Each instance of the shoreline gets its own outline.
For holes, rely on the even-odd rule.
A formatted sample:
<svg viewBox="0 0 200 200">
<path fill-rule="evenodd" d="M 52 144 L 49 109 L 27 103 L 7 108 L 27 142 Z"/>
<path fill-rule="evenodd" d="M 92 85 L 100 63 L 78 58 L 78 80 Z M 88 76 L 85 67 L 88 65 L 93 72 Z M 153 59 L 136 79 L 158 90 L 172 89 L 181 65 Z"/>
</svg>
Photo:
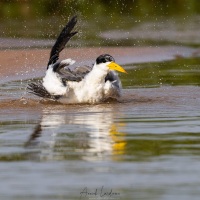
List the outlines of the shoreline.
<svg viewBox="0 0 200 200">
<path fill-rule="evenodd" d="M 112 55 L 118 63 L 122 65 L 126 65 L 135 63 L 158 62 L 172 60 L 181 57 L 193 57 L 200 56 L 200 52 L 199 48 L 184 47 L 176 46 L 162 46 L 158 47 L 100 47 L 102 48 L 95 47 L 73 48 L 67 48 L 62 51 L 60 55 L 60 59 L 72 58 L 77 61 L 77 65 L 92 65 L 97 57 L 101 54 L 107 53 Z M 0 83 L 17 80 L 22 80 L 41 77 L 45 74 L 46 69 L 46 65 L 49 59 L 50 49 L 20 49 L 18 50 L 0 50 L 1 63 L 0 64 Z"/>
</svg>

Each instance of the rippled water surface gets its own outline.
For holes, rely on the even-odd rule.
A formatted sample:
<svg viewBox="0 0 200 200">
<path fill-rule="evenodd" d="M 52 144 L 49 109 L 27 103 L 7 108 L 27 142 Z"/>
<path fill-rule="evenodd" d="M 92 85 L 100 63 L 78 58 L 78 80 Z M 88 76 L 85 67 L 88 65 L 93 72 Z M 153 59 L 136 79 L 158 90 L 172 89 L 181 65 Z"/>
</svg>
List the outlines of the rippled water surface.
<svg viewBox="0 0 200 200">
<path fill-rule="evenodd" d="M 199 199 L 200 193 L 200 161 L 199 157 L 200 141 L 200 117 L 199 113 L 200 101 L 199 77 L 200 73 L 200 58 L 178 58 L 175 60 L 166 62 L 143 64 L 129 64 L 125 66 L 129 74 L 121 76 L 124 87 L 123 96 L 118 102 L 108 102 L 96 105 L 63 105 L 52 102 L 47 102 L 26 94 L 26 86 L 29 80 L 7 82 L 1 85 L 0 94 L 1 103 L 0 128 L 0 177 L 1 181 L 0 188 L 0 199 L 104 199 L 146 199 L 151 200 L 160 199 L 164 200 L 175 199 Z"/>
</svg>

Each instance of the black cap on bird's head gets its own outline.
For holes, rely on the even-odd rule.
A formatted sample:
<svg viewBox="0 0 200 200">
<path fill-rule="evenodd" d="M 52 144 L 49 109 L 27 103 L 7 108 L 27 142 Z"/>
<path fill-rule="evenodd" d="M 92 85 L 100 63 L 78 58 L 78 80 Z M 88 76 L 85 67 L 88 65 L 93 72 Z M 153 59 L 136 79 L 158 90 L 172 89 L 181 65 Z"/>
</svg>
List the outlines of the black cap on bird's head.
<svg viewBox="0 0 200 200">
<path fill-rule="evenodd" d="M 99 64 L 109 62 L 113 62 L 111 61 L 115 62 L 114 58 L 110 55 L 108 54 L 104 54 L 100 55 L 96 60 L 96 63 Z"/>
<path fill-rule="evenodd" d="M 96 64 L 99 65 L 97 64 L 107 63 L 108 61 L 107 67 L 111 70 L 115 70 L 120 72 L 127 73 L 121 66 L 114 62 L 116 61 L 114 59 L 111 55 L 107 54 L 104 54 L 100 55 L 96 60 Z"/>
</svg>

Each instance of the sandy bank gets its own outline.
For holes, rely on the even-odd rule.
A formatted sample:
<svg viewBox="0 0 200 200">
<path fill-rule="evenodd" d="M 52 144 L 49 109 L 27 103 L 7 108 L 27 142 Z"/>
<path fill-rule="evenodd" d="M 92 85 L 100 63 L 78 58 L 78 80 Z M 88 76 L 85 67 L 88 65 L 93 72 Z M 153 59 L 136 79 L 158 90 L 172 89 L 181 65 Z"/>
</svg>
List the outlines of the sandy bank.
<svg viewBox="0 0 200 200">
<path fill-rule="evenodd" d="M 77 65 L 82 64 L 87 64 L 91 65 L 95 60 L 97 56 L 104 53 L 108 53 L 112 55 L 118 63 L 123 64 L 137 63 L 148 62 L 156 62 L 166 60 L 171 60 L 177 57 L 189 57 L 193 56 L 200 55 L 199 49 L 185 47 L 169 46 L 164 47 L 138 47 L 134 48 L 130 47 L 113 47 L 91 48 L 68 48 L 63 51 L 60 56 L 62 59 L 71 57 L 77 61 Z M 50 49 L 26 49 L 22 50 L 4 50 L 0 51 L 0 83 L 5 82 L 12 80 L 17 80 L 31 78 L 39 77 L 44 75 L 46 69 L 46 65 L 49 58 Z"/>
</svg>

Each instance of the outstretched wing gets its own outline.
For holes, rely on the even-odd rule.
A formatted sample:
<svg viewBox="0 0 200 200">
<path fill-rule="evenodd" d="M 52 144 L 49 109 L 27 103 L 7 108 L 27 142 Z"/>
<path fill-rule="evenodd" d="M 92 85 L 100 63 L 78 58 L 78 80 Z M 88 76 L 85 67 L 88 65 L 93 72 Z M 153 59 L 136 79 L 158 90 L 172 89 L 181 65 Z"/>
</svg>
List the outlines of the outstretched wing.
<svg viewBox="0 0 200 200">
<path fill-rule="evenodd" d="M 77 31 L 73 32 L 71 32 L 76 24 L 77 22 L 77 16 L 75 16 L 71 18 L 67 24 L 63 29 L 57 39 L 54 45 L 51 50 L 50 57 L 48 64 L 48 66 L 52 64 L 56 63 L 56 62 L 59 58 L 59 54 L 64 48 L 66 44 L 70 39 L 72 37 L 77 33 Z"/>
</svg>

